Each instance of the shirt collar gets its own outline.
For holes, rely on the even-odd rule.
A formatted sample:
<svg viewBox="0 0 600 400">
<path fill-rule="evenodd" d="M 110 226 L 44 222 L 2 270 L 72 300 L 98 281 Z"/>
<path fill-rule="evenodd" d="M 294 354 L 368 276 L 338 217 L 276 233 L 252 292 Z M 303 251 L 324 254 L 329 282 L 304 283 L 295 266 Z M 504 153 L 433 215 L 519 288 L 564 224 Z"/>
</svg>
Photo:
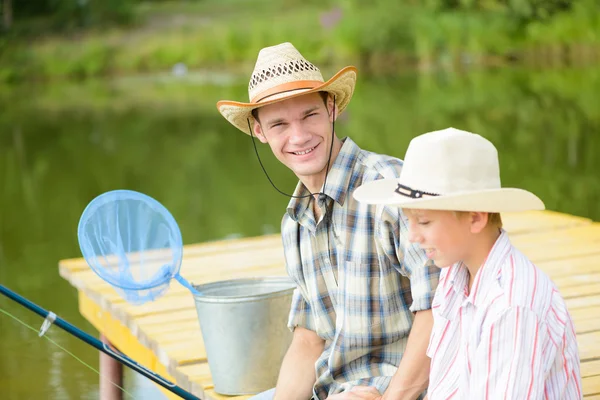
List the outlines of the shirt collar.
<svg viewBox="0 0 600 400">
<path fill-rule="evenodd" d="M 469 275 L 467 267 L 461 262 L 455 264 L 451 268 L 448 279 L 451 286 L 457 294 L 466 298 L 466 300 L 472 302 L 475 306 L 479 306 L 493 299 L 494 295 L 500 287 L 499 283 L 501 278 L 501 274 L 504 263 L 509 254 L 512 247 L 506 231 L 502 229 L 500 235 L 476 275 L 470 292 L 468 296 L 466 295 L 468 287 Z"/>
<path fill-rule="evenodd" d="M 352 171 L 360 153 L 360 148 L 349 137 L 342 139 L 343 144 L 326 177 L 325 187 L 321 189 L 322 193 L 336 201 L 341 206 L 343 206 L 349 191 L 349 186 L 352 175 Z M 288 214 L 294 221 L 298 221 L 309 206 L 310 202 L 310 197 L 296 198 L 297 197 L 307 196 L 310 192 L 301 181 L 299 181 L 293 194 L 294 196 L 288 204 L 287 209 Z"/>
</svg>

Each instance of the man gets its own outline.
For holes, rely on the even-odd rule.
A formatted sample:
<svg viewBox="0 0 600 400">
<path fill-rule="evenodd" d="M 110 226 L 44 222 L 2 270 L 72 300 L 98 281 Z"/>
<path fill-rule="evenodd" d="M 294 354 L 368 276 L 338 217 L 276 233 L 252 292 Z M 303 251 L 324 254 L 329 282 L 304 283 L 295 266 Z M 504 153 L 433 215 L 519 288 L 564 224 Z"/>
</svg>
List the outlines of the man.
<svg viewBox="0 0 600 400">
<path fill-rule="evenodd" d="M 383 178 L 398 178 L 402 165 L 401 160 L 361 150 L 350 138 L 340 140 L 335 133 L 335 119 L 344 111 L 353 94 L 357 72 L 354 67 L 346 67 L 325 83 L 318 68 L 308 61 L 288 42 L 260 50 L 249 86 L 250 103 L 223 101 L 216 103 L 220 113 L 237 128 L 269 145 L 277 159 L 293 171 L 300 180 L 282 220 L 282 232 L 287 272 L 296 284 L 288 325 L 293 332 L 293 341 L 283 361 L 274 395 L 277 400 L 307 399 L 418 399 L 427 386 L 430 362 L 426 350 L 432 326 L 431 303 L 438 279 L 439 270 L 418 247 L 407 241 L 405 220 L 399 209 L 358 203 L 352 196 L 352 191 L 361 184 Z M 272 391 L 256 398 L 273 398 Z"/>
</svg>

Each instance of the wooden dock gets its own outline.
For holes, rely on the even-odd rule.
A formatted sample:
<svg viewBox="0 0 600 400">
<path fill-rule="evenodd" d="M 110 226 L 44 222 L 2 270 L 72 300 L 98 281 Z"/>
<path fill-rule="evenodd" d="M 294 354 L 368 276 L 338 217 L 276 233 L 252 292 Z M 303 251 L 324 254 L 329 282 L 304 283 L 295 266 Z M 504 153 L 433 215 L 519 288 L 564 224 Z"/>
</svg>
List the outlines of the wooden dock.
<svg viewBox="0 0 600 400">
<path fill-rule="evenodd" d="M 245 399 L 250 396 L 231 397 L 218 395 L 214 392 L 192 294 L 174 281 L 168 293 L 157 301 L 140 306 L 130 305 L 121 298 L 89 268 L 82 258 L 59 261 L 59 274 L 78 290 L 80 312 L 115 346 L 133 359 L 202 399 Z M 548 211 L 513 214 L 503 214 L 504 225 L 513 243 L 553 279 L 565 299 L 575 323 L 582 363 L 583 392 L 586 400 L 600 400 L 600 224 L 584 218 Z M 285 276 L 284 262 L 280 235 L 266 236 L 189 245 L 185 246 L 181 274 L 195 284 L 228 279 L 261 276 Z M 170 399 L 177 397 L 161 388 Z"/>
</svg>

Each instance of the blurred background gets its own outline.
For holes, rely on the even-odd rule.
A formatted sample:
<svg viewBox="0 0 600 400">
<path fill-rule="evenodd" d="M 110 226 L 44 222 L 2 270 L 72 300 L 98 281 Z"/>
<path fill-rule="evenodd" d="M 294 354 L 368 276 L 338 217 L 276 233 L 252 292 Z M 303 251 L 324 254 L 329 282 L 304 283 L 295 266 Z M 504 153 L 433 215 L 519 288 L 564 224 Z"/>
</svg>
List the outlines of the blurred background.
<svg viewBox="0 0 600 400">
<path fill-rule="evenodd" d="M 80 256 L 76 233 L 78 219 L 87 203 L 102 192 L 121 188 L 142 191 L 163 203 L 179 222 L 185 243 L 276 233 L 288 199 L 273 191 L 257 163 L 250 138 L 226 123 L 214 106 L 219 99 L 247 100 L 247 86 L 259 49 L 289 40 L 328 77 L 350 63 L 360 70 L 354 99 L 336 127 L 339 137 L 351 136 L 364 149 L 402 157 L 412 136 L 451 126 L 479 133 L 493 141 L 499 150 L 503 185 L 523 187 L 540 195 L 549 209 L 600 220 L 600 0 L 210 0 L 166 1 L 116 0 L 0 0 L 0 282 L 94 335 L 98 333 L 78 313 L 76 291 L 58 276 L 57 260 Z M 0 391 L 2 399 L 98 399 L 98 374 L 22 325 L 0 312 Z M 85 362 L 97 368 L 98 352 L 54 327 L 47 335 Z M 291 192 L 297 180 L 271 157 L 269 148 L 261 145 L 259 149 L 271 176 L 281 189 Z M 137 398 L 162 399 L 153 385 L 129 372 L 124 387 Z M 43 320 L 0 297 L 0 308 L 37 329 Z"/>
</svg>

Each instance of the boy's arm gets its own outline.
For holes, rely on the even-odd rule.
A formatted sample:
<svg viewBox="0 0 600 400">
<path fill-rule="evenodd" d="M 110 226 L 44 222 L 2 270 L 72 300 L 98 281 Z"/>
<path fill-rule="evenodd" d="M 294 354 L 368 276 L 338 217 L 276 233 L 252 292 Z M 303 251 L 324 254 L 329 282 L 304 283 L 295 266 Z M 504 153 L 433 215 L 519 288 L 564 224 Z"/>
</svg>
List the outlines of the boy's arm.
<svg viewBox="0 0 600 400">
<path fill-rule="evenodd" d="M 467 366 L 471 371 L 471 386 L 470 390 L 471 398 L 506 399 L 515 399 L 519 398 L 540 399 L 544 397 L 544 372 L 542 364 L 542 359 L 548 337 L 545 325 L 540 322 L 536 314 L 530 310 L 519 307 L 511 307 L 492 323 L 489 328 L 483 330 L 480 342 L 476 349 L 473 364 Z"/>
<path fill-rule="evenodd" d="M 416 399 L 427 387 L 430 368 L 430 359 L 426 354 L 430 336 L 433 325 L 433 318 L 431 310 L 417 311 L 408 340 L 405 352 L 398 369 L 383 396 L 383 400 L 393 400 Z"/>
<path fill-rule="evenodd" d="M 414 312 L 415 316 L 404 354 L 397 371 L 383 396 L 384 400 L 393 400 L 415 399 L 427 388 L 430 369 L 430 359 L 426 354 L 433 325 L 433 318 L 431 306 L 438 283 L 440 270 L 432 261 L 427 258 L 424 251 L 417 245 L 408 242 L 408 227 L 400 211 L 396 210 L 388 214 L 394 222 L 386 226 L 392 234 L 386 236 L 393 239 L 389 244 L 394 247 L 386 252 L 393 263 L 398 265 L 399 271 L 410 279 L 412 303 L 409 310 Z M 386 234 L 385 227 L 379 237 L 385 241 Z M 390 208 L 385 208 L 382 212 L 385 220 Z"/>
</svg>

